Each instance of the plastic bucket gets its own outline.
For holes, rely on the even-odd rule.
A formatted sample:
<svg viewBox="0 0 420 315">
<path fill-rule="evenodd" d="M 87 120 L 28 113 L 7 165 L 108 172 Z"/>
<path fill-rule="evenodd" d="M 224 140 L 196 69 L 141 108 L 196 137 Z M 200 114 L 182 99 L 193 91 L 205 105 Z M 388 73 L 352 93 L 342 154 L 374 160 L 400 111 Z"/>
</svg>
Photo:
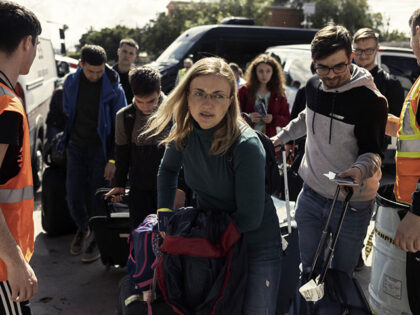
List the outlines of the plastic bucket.
<svg viewBox="0 0 420 315">
<path fill-rule="evenodd" d="M 396 202 L 393 192 L 393 185 L 386 185 L 379 188 L 376 200 L 378 206 L 375 223 L 375 240 L 373 250 L 371 277 L 368 289 L 369 293 L 369 303 L 374 314 L 383 315 L 406 315 L 411 313 L 408 301 L 406 275 L 406 253 L 395 246 L 393 242 L 398 227 L 409 206 Z"/>
</svg>

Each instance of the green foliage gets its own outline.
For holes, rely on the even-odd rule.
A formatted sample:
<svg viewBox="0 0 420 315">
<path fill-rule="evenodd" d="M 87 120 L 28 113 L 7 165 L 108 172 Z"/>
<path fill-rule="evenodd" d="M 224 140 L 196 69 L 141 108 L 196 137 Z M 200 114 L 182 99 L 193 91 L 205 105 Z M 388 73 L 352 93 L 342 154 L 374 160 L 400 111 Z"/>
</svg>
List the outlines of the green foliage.
<svg viewBox="0 0 420 315">
<path fill-rule="evenodd" d="M 389 23 L 385 23 L 381 13 L 370 13 L 370 9 L 367 0 L 310 0 L 316 3 L 316 13 L 309 18 L 313 23 L 312 27 L 317 28 L 321 28 L 325 26 L 330 22 L 337 24 L 344 25 L 353 35 L 359 28 L 368 27 L 374 29 L 380 36 L 380 41 L 400 40 L 404 40 L 405 38 L 404 34 L 396 30 L 389 31 Z M 303 4 L 303 0 L 293 0 L 292 2 L 294 6 L 299 7 Z"/>
<path fill-rule="evenodd" d="M 80 58 L 80 52 L 70 52 L 65 55 L 68 57 L 69 57 L 79 60 Z"/>
<path fill-rule="evenodd" d="M 122 38 L 128 37 L 132 38 L 138 42 L 141 42 L 141 33 L 139 29 L 128 28 L 124 26 L 118 25 L 112 28 L 104 28 L 99 31 L 96 31 L 92 28 L 86 33 L 82 35 L 79 41 L 78 50 L 86 44 L 91 44 L 98 45 L 102 46 L 105 50 L 107 54 L 108 60 L 117 60 L 117 50 L 119 46 L 119 43 Z"/>
<path fill-rule="evenodd" d="M 119 41 L 124 37 L 132 37 L 139 43 L 141 51 L 146 51 L 154 59 L 176 39 L 181 33 L 190 28 L 195 26 L 209 24 L 218 24 L 224 17 L 240 16 L 254 18 L 257 25 L 263 25 L 268 21 L 269 15 L 269 8 L 273 0 L 220 0 L 216 3 L 200 2 L 193 2 L 179 6 L 171 12 L 171 16 L 166 15 L 164 12 L 159 13 L 142 28 L 133 29 L 119 25 L 113 28 L 106 28 L 96 31 L 92 28 L 82 35 L 79 41 L 78 50 L 85 44 L 96 44 L 101 46 L 106 50 L 109 60 L 115 60 Z"/>
</svg>

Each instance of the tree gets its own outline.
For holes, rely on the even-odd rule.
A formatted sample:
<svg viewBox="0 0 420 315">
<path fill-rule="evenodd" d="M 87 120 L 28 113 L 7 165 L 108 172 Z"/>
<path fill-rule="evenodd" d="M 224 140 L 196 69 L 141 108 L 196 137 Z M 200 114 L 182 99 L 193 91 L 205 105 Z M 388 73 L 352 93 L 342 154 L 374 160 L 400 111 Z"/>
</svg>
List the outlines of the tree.
<svg viewBox="0 0 420 315">
<path fill-rule="evenodd" d="M 194 26 L 209 24 L 218 24 L 224 17 L 239 16 L 253 18 L 257 25 L 263 25 L 268 21 L 269 13 L 269 8 L 273 0 L 220 0 L 216 3 L 202 2 L 192 2 L 185 5 L 179 6 L 172 11 L 170 17 L 164 13 L 160 13 L 142 29 L 142 47 L 153 56 L 157 56 L 165 49 L 184 31 Z"/>
<path fill-rule="evenodd" d="M 92 44 L 102 46 L 105 50 L 107 54 L 108 60 L 117 60 L 117 50 L 119 46 L 119 43 L 122 38 L 130 37 L 137 41 L 138 43 L 141 42 L 141 33 L 140 29 L 136 28 L 135 29 L 126 27 L 124 26 L 118 25 L 112 28 L 104 28 L 99 31 L 95 31 L 92 27 L 87 32 L 82 35 L 79 41 L 78 50 L 86 44 Z"/>
<path fill-rule="evenodd" d="M 254 18 L 257 25 L 263 25 L 268 21 L 269 13 L 269 8 L 273 0 L 220 0 L 216 3 L 202 2 L 192 2 L 185 5 L 181 5 L 174 9 L 169 17 L 163 12 L 159 13 L 142 28 L 138 28 L 134 29 L 119 25 L 112 28 L 104 28 L 99 31 L 95 31 L 92 27 L 85 33 L 81 37 L 79 41 L 78 50 L 85 44 L 94 44 L 102 46 L 107 53 L 109 60 L 116 60 L 116 53 L 120 40 L 125 37 L 130 37 L 134 39 L 139 43 L 141 51 L 145 51 L 153 57 L 157 56 L 173 42 L 181 33 L 190 28 L 195 26 L 209 24 L 218 24 L 224 17 L 239 16 Z"/>
</svg>

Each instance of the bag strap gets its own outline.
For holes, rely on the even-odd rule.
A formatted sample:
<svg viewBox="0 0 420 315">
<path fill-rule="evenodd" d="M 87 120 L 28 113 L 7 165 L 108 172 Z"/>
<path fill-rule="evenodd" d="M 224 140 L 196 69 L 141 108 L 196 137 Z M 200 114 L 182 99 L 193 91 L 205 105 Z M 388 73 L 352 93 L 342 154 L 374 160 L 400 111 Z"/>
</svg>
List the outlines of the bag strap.
<svg viewBox="0 0 420 315">
<path fill-rule="evenodd" d="M 136 110 L 134 106 L 136 105 L 132 104 L 124 111 L 124 123 L 125 131 L 127 138 L 129 146 L 131 147 L 132 133 L 134 127 Z"/>
</svg>

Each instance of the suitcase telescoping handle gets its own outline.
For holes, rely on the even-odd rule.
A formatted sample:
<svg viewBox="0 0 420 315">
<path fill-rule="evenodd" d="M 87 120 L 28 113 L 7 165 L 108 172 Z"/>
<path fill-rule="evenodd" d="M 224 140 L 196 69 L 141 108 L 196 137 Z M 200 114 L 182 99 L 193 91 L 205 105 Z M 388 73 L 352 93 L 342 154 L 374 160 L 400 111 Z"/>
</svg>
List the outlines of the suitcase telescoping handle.
<svg viewBox="0 0 420 315">
<path fill-rule="evenodd" d="M 353 194 L 353 189 L 348 186 L 343 186 L 347 193 L 346 197 L 343 204 L 343 208 L 336 231 L 333 235 L 329 247 L 328 245 L 327 257 L 322 267 L 321 273 L 317 279 L 313 279 L 318 260 L 322 253 L 329 231 L 329 227 L 335 205 L 339 195 L 341 185 L 337 185 L 337 187 L 327 220 L 318 245 L 312 265 L 311 271 L 307 283 L 300 287 L 299 291 L 305 299 L 305 300 L 314 302 L 323 298 L 324 294 L 324 282 L 335 248 L 343 222 L 347 211 L 350 200 Z"/>
<path fill-rule="evenodd" d="M 286 146 L 282 144 L 281 146 L 283 171 L 284 185 L 285 198 L 286 208 L 287 217 L 288 229 L 288 234 L 291 234 L 292 232 L 291 222 L 290 205 L 289 189 L 288 184 L 287 162 L 286 152 L 285 147 Z"/>
<path fill-rule="evenodd" d="M 325 275 L 333 255 L 338 238 L 345 216 L 351 198 L 353 194 L 353 189 L 348 186 L 343 186 L 347 193 L 347 195 L 344 201 L 343 208 L 337 228 L 334 234 L 332 239 L 331 244 L 328 248 L 327 258 L 323 265 L 321 274 L 320 275 L 319 283 L 322 283 L 324 281 Z M 340 185 L 337 185 L 336 191 L 334 197 L 322 234 L 316 251 L 312 265 L 311 272 L 308 279 L 312 279 L 318 260 L 322 253 L 327 237 L 329 233 L 329 227 L 332 216 L 340 191 Z"/>
</svg>

